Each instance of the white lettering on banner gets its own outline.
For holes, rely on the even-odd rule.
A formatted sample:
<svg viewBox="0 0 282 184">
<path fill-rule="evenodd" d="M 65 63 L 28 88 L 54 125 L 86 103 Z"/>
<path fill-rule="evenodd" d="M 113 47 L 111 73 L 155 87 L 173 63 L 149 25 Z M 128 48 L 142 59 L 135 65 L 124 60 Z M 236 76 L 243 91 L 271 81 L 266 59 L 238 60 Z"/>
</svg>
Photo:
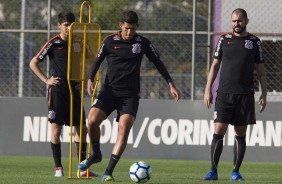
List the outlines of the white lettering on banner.
<svg viewBox="0 0 282 184">
<path fill-rule="evenodd" d="M 30 141 L 30 137 L 32 142 L 38 142 L 39 140 L 39 125 L 40 125 L 39 123 L 40 117 L 35 116 L 34 118 L 33 116 L 33 120 L 32 122 L 32 117 L 27 116 L 25 117 L 24 118 L 24 126 L 23 141 L 28 142 Z"/>
<path fill-rule="evenodd" d="M 166 120 L 165 120 L 161 128 L 161 133 L 162 139 L 164 143 L 164 144 L 169 145 L 171 145 L 175 143 L 178 137 L 178 127 L 177 122 L 176 122 L 172 119 L 168 119 Z"/>
<path fill-rule="evenodd" d="M 180 145 L 184 145 L 185 143 L 190 144 L 192 144 L 193 140 L 192 142 L 193 125 L 193 122 L 189 120 L 180 119 L 179 121 L 178 128 L 178 137 L 177 144 Z"/>
<path fill-rule="evenodd" d="M 264 146 L 272 146 L 272 142 L 273 140 L 273 145 L 276 147 L 281 146 L 281 134 L 282 122 L 280 121 L 276 121 L 276 128 L 274 125 L 272 121 L 266 121 L 266 128 L 267 126 L 266 133 L 265 141 L 266 145 Z"/>
<path fill-rule="evenodd" d="M 157 127 L 161 127 L 161 119 L 154 119 L 154 121 L 153 119 L 149 125 L 148 130 L 148 138 L 151 143 L 155 145 L 159 145 L 161 142 L 161 138 L 159 135 L 158 138 L 155 134 L 155 129 L 156 131 Z"/>
<path fill-rule="evenodd" d="M 137 148 L 142 141 L 148 141 L 150 144 L 157 145 L 163 144 L 168 145 L 211 145 L 214 126 L 213 120 L 206 120 L 194 119 L 196 120 L 181 119 L 177 120 L 173 119 L 159 119 L 161 118 L 152 119 L 145 117 L 142 122 L 135 122 L 135 126 L 139 127 L 138 123 L 140 123 L 140 128 L 131 129 L 128 140 L 128 144 L 133 146 L 133 148 Z M 268 121 L 264 122 L 258 120 L 256 125 L 251 126 L 247 129 L 246 138 L 246 142 L 247 146 L 253 146 L 268 147 L 272 146 L 277 147 L 282 147 L 282 121 Z M 26 142 L 50 142 L 51 134 L 51 129 L 47 117 L 33 116 L 24 116 L 23 141 Z M 108 119 L 103 121 L 100 127 L 101 131 L 101 136 L 100 140 L 102 144 L 109 143 L 113 144 L 116 142 L 118 131 L 118 124 L 114 118 L 112 122 Z M 230 146 L 234 146 L 234 131 L 231 125 L 224 139 L 224 145 Z M 69 127 L 63 127 L 61 138 L 61 142 L 70 142 L 70 131 Z M 74 129 L 72 132 L 72 139 L 74 142 Z"/>
<path fill-rule="evenodd" d="M 45 116 L 40 117 L 38 116 L 31 117 L 29 116 L 25 116 L 24 119 L 23 137 L 23 141 L 26 142 L 50 142 L 51 138 L 51 127 L 49 122 L 48 124 L 48 118 Z M 63 132 L 61 135 L 61 141 L 64 142 L 70 142 L 70 131 L 69 127 L 64 127 L 62 131 Z M 72 139 L 74 140 L 74 133 Z"/>
<path fill-rule="evenodd" d="M 199 135 L 200 139 L 200 143 L 198 144 L 203 145 L 211 144 L 212 140 L 212 136 L 210 135 L 213 135 L 214 129 L 214 124 L 212 119 L 209 124 L 208 121 L 209 120 L 202 120 L 198 123 L 201 125 L 200 137 Z"/>
</svg>

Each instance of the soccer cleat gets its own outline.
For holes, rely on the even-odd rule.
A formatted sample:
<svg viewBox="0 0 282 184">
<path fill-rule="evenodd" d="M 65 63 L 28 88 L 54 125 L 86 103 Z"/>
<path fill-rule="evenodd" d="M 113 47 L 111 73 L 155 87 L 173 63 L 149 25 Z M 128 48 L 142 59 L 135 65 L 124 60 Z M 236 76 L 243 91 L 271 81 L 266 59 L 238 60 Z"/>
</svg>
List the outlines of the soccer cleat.
<svg viewBox="0 0 282 184">
<path fill-rule="evenodd" d="M 235 172 L 233 171 L 230 177 L 230 180 L 233 181 L 244 181 L 244 179 L 239 172 Z"/>
<path fill-rule="evenodd" d="M 87 177 L 87 170 L 80 170 L 80 177 Z M 99 177 L 99 175 L 89 170 L 88 178 L 89 177 Z M 79 177 L 79 171 L 77 171 L 77 177 Z"/>
<path fill-rule="evenodd" d="M 78 168 L 84 170 L 85 170 L 91 166 L 92 164 L 96 163 L 101 162 L 102 158 L 102 156 L 101 152 L 98 154 L 92 155 L 88 158 L 78 164 Z"/>
<path fill-rule="evenodd" d="M 203 176 L 203 180 L 218 180 L 217 172 L 213 170 L 211 170 L 204 178 Z"/>
<path fill-rule="evenodd" d="M 114 182 L 115 181 L 113 177 L 114 176 L 108 175 L 103 175 L 102 179 L 101 177 L 101 182 Z"/>
<path fill-rule="evenodd" d="M 63 167 L 59 167 L 55 168 L 55 177 L 63 177 L 64 175 Z"/>
</svg>

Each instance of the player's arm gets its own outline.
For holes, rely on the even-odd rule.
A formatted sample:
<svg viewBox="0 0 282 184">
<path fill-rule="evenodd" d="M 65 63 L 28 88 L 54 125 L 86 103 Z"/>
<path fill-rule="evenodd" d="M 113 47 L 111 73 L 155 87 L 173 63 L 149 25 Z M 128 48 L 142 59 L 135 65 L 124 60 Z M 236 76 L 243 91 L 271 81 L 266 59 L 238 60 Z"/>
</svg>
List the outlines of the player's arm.
<svg viewBox="0 0 282 184">
<path fill-rule="evenodd" d="M 88 93 L 92 98 L 93 94 L 94 86 L 93 82 L 96 75 L 100 67 L 100 66 L 107 54 L 107 49 L 106 51 L 105 47 L 104 43 L 103 43 L 96 57 L 94 62 L 92 64 L 90 68 L 89 77 L 88 81 L 87 82 L 87 91 Z"/>
<path fill-rule="evenodd" d="M 267 102 L 267 98 L 266 100 L 267 95 L 266 78 L 264 63 L 258 63 L 257 65 L 256 63 L 256 68 L 258 76 L 258 78 L 261 88 L 262 93 L 259 99 L 260 111 L 261 112 L 265 109 Z"/>
<path fill-rule="evenodd" d="M 213 97 L 212 94 L 212 86 L 215 79 L 219 70 L 221 61 L 218 59 L 214 59 L 210 68 L 210 71 L 207 78 L 207 82 L 206 84 L 204 98 L 204 102 L 208 109 L 209 107 L 210 109 L 212 102 Z"/>
<path fill-rule="evenodd" d="M 56 85 L 60 83 L 60 78 L 58 77 L 53 77 L 52 75 L 50 79 L 47 78 L 47 77 L 41 70 L 39 67 L 39 59 L 37 57 L 33 57 L 33 58 L 30 62 L 29 67 L 30 65 L 30 68 L 39 79 L 45 83 L 49 85 Z"/>
</svg>

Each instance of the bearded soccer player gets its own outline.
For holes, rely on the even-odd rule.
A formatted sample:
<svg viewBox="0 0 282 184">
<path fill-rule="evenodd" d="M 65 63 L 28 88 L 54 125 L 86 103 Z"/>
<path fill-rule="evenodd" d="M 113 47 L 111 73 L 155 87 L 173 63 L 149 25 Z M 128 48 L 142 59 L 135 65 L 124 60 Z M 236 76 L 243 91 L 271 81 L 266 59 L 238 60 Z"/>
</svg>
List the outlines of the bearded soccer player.
<svg viewBox="0 0 282 184">
<path fill-rule="evenodd" d="M 248 125 L 256 124 L 255 112 L 254 89 L 254 69 L 256 69 L 261 88 L 261 96 L 259 97 L 260 113 L 264 110 L 267 102 L 266 99 L 267 94 L 264 61 L 261 42 L 259 38 L 247 32 L 246 28 L 249 21 L 247 16 L 247 12 L 243 9 L 239 8 L 232 12 L 231 17 L 233 32 L 221 35 L 218 42 L 213 55 L 213 62 L 210 69 L 205 90 L 204 101 L 207 108 L 211 107 L 213 97 L 211 91 L 212 85 L 221 66 L 220 72 L 219 85 L 217 91 L 217 95 L 215 103 L 214 122 L 214 132 L 211 147 L 211 170 L 202 180 L 218 180 L 218 175 L 217 170 L 219 161 L 223 147 L 223 139 L 229 124 L 234 126 L 234 150 L 233 169 L 230 178 L 231 181 L 243 181 L 244 179 L 239 171 L 241 165 L 246 151 L 246 133 Z"/>
</svg>

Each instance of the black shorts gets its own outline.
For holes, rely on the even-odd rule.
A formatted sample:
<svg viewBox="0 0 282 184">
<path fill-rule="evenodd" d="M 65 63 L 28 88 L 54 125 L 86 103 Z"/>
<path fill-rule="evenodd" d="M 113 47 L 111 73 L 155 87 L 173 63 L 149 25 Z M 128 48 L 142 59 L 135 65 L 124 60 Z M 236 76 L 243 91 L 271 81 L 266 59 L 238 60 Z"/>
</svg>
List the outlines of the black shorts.
<svg viewBox="0 0 282 184">
<path fill-rule="evenodd" d="M 237 126 L 242 126 L 252 124 L 256 124 L 255 109 L 255 104 L 254 95 L 253 93 L 249 94 L 236 94 L 222 93 L 218 92 L 217 95 L 215 103 L 214 122 L 219 122 L 226 123 Z"/>
<path fill-rule="evenodd" d="M 105 113 L 108 117 L 116 108 L 117 112 L 117 116 L 116 120 L 117 122 L 119 121 L 119 117 L 124 114 L 129 114 L 135 117 L 136 118 L 137 113 L 139 105 L 139 97 L 119 97 L 113 96 L 113 95 L 110 91 L 106 90 L 103 90 L 98 96 L 93 105 L 92 106 L 100 109 L 105 112 Z"/>
<path fill-rule="evenodd" d="M 50 86 L 48 89 L 48 119 L 50 123 L 56 123 L 60 125 L 63 125 L 70 126 L 70 93 L 68 88 L 61 86 Z M 72 113 L 73 119 L 73 126 L 79 126 L 80 124 L 81 104 L 80 91 L 76 89 L 73 86 L 73 115 Z M 83 122 L 81 123 L 85 124 L 85 112 L 83 108 Z"/>
</svg>

